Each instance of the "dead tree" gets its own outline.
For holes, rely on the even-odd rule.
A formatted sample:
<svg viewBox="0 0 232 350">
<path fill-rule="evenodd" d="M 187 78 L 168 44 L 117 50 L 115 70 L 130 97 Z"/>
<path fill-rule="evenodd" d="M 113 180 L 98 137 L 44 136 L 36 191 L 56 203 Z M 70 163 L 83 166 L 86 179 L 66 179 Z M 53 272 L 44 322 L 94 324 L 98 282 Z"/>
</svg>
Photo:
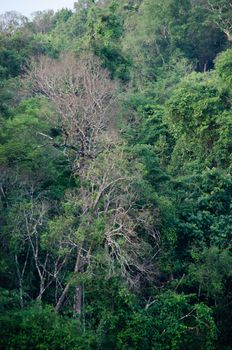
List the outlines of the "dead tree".
<svg viewBox="0 0 232 350">
<path fill-rule="evenodd" d="M 116 83 L 109 79 L 107 71 L 101 68 L 100 62 L 94 57 L 75 58 L 74 54 L 68 54 L 63 54 L 59 60 L 55 60 L 48 57 L 41 57 L 39 61 L 32 62 L 32 66 L 27 78 L 32 84 L 31 88 L 34 93 L 40 93 L 47 97 L 54 105 L 57 109 L 58 115 L 57 125 L 61 130 L 63 138 L 63 143 L 55 146 L 64 148 L 71 150 L 75 153 L 75 160 L 73 165 L 79 176 L 87 158 L 92 159 L 97 156 L 101 149 L 105 147 L 105 143 L 102 139 L 104 131 L 111 129 L 113 135 L 113 128 L 110 128 L 115 121 L 116 109 L 115 97 Z"/>
</svg>

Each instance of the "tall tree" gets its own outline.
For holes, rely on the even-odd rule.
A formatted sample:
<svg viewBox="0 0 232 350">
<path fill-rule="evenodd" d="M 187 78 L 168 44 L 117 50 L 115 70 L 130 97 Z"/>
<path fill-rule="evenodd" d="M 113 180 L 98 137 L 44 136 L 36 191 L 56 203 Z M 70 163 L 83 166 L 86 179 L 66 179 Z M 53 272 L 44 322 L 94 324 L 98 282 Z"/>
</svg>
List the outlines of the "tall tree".
<svg viewBox="0 0 232 350">
<path fill-rule="evenodd" d="M 74 236 L 70 241 L 76 248 L 76 260 L 73 274 L 78 275 L 82 270 L 91 257 L 96 242 L 90 238 L 97 223 L 102 220 L 103 226 L 99 243 L 105 245 L 109 258 L 119 264 L 122 274 L 130 276 L 131 269 L 148 276 L 152 271 L 151 267 L 146 262 L 146 254 L 143 247 L 147 242 L 139 237 L 139 232 L 142 228 L 147 234 L 147 241 L 148 247 L 150 238 L 158 243 L 159 236 L 157 231 L 153 229 L 152 220 L 148 208 L 141 207 L 136 210 L 136 197 L 133 187 L 133 183 L 141 178 L 134 167 L 134 174 L 130 175 L 129 164 L 122 152 L 117 150 L 118 139 L 116 127 L 117 105 L 115 100 L 116 84 L 110 80 L 107 72 L 101 68 L 100 63 L 93 57 L 88 57 L 76 59 L 73 55 L 65 54 L 57 61 L 43 57 L 38 62 L 34 62 L 27 78 L 32 82 L 34 92 L 43 94 L 51 100 L 59 113 L 56 127 L 60 130 L 62 137 L 62 143 L 57 143 L 51 136 L 45 135 L 55 147 L 66 149 L 67 154 L 70 158 L 74 173 L 77 177 L 79 182 L 79 188 L 73 199 L 79 208 L 72 219 L 74 232 Z M 82 287 L 78 283 L 76 287 L 74 309 L 77 313 L 81 313 Z M 71 280 L 66 285 L 57 303 L 56 309 L 59 310 L 71 286 Z M 109 264 L 113 270 L 114 265 Z"/>
</svg>

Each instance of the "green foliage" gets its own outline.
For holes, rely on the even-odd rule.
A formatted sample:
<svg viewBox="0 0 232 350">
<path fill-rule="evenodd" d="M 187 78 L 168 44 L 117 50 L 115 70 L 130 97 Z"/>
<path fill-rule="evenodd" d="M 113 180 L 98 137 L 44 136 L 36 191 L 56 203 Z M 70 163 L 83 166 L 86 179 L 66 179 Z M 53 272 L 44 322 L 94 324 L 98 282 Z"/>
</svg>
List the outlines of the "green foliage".
<svg viewBox="0 0 232 350">
<path fill-rule="evenodd" d="M 208 24 L 208 14 L 204 6 L 195 5 L 194 2 L 185 0 L 181 1 L 177 1 L 169 0 L 161 2 L 153 0 L 143 0 L 138 11 L 133 16 L 129 17 L 129 28 L 133 28 L 131 33 L 129 29 L 125 45 L 126 49 L 130 50 L 131 55 L 136 54 L 134 61 L 135 65 L 135 78 L 144 79 L 144 83 L 150 80 L 155 81 L 159 76 L 159 71 L 161 67 L 165 72 L 170 61 L 174 58 L 178 61 L 184 58 L 188 59 L 201 71 L 209 69 L 213 66 L 213 61 L 217 54 L 222 49 L 225 42 L 224 36 L 218 29 L 213 26 Z"/>
<path fill-rule="evenodd" d="M 189 265 L 189 278 L 192 285 L 199 284 L 199 297 L 203 295 L 207 298 L 211 298 L 215 300 L 220 299 L 225 292 L 226 285 L 228 281 L 232 274 L 231 265 L 232 261 L 232 257 L 229 250 L 221 250 L 214 246 L 213 246 L 208 249 L 206 247 L 202 252 L 197 249 L 193 249 L 191 253 L 194 262 Z"/>
<path fill-rule="evenodd" d="M 230 89 L 231 80 L 231 76 L 232 58 L 232 50 L 230 49 L 229 49 L 217 56 L 215 67 L 219 75 L 226 84 L 228 89 Z"/>
<path fill-rule="evenodd" d="M 119 349 L 158 349 L 162 350 L 171 349 L 214 349 L 215 327 L 210 310 L 205 304 L 197 304 L 193 307 L 189 304 L 187 296 L 179 295 L 172 293 L 164 293 L 155 299 L 150 309 L 141 311 L 134 314 L 123 331 L 119 335 Z"/>
<path fill-rule="evenodd" d="M 119 10 L 119 5 L 116 1 L 112 1 L 108 7 L 103 8 L 96 8 L 92 7 L 88 14 L 88 23 L 87 36 L 90 43 L 90 47 L 93 51 L 102 61 L 104 66 L 110 71 L 111 75 L 115 78 L 119 78 L 125 81 L 129 80 L 129 73 L 130 61 L 126 54 L 122 52 L 119 42 L 122 36 L 124 31 L 123 24 L 123 17 Z"/>
<path fill-rule="evenodd" d="M 180 83 L 178 87 L 167 104 L 167 119 L 171 132 L 177 140 L 173 153 L 173 163 L 175 167 L 181 167 L 181 162 L 194 162 L 197 158 L 202 163 L 210 167 L 215 165 L 228 166 L 230 163 L 230 151 L 231 147 L 230 136 L 231 130 L 230 119 L 230 106 L 227 101 L 226 93 L 221 90 L 220 81 L 218 84 L 217 76 L 211 73 L 203 74 L 198 74 L 191 75 Z"/>
<path fill-rule="evenodd" d="M 1 335 L 0 346 L 6 350 L 17 349 L 49 349 L 53 350 L 62 349 L 84 349 L 88 348 L 88 334 L 85 339 L 81 339 L 80 334 L 80 326 L 78 321 L 65 318 L 57 314 L 51 306 L 43 306 L 35 304 L 21 311 L 9 312 L 0 316 L 1 330 Z"/>
</svg>

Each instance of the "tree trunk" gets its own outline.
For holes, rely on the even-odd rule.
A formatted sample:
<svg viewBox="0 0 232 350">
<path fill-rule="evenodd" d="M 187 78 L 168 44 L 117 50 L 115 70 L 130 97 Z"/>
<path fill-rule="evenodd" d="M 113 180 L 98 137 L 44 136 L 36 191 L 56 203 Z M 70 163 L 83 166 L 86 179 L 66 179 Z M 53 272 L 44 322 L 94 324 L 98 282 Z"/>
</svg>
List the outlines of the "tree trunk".
<svg viewBox="0 0 232 350">
<path fill-rule="evenodd" d="M 81 314 L 82 300 L 82 288 L 80 284 L 78 284 L 75 289 L 74 303 L 73 308 L 75 313 L 76 312 L 77 314 Z M 67 295 L 71 285 L 71 281 L 69 282 L 68 282 L 61 295 L 55 307 L 56 311 L 59 311 Z M 82 244 L 77 249 L 76 263 L 75 264 L 74 273 L 76 276 L 79 271 L 80 264 L 81 260 Z"/>
<path fill-rule="evenodd" d="M 70 285 L 71 283 L 69 282 L 66 286 L 61 295 L 60 298 L 59 298 L 55 308 L 57 312 L 58 311 L 59 311 L 67 294 L 69 290 Z"/>
<path fill-rule="evenodd" d="M 73 308 L 74 312 L 79 315 L 81 314 L 82 308 L 82 285 L 80 284 L 78 284 L 75 289 L 74 303 Z"/>
<path fill-rule="evenodd" d="M 24 307 L 23 294 L 23 276 L 20 272 L 19 264 L 18 262 L 18 258 L 16 254 L 15 257 L 16 267 L 18 278 L 18 283 L 19 293 L 20 307 L 22 308 Z M 24 274 L 24 269 L 23 272 Z"/>
</svg>

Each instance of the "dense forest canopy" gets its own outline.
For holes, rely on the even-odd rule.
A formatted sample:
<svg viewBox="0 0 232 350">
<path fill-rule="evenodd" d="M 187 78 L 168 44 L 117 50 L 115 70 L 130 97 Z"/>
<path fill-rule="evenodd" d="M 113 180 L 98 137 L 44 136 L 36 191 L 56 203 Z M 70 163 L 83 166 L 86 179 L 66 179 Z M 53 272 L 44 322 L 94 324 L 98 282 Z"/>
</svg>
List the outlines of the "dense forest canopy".
<svg viewBox="0 0 232 350">
<path fill-rule="evenodd" d="M 68 9 L 35 12 L 29 19 L 14 11 L 0 14 L 0 246 L 0 348 L 4 350 L 48 349 L 53 350 L 122 349 L 145 350 L 227 350 L 232 349 L 232 201 L 232 3 L 228 0 L 79 0 L 72 11 Z"/>
</svg>

